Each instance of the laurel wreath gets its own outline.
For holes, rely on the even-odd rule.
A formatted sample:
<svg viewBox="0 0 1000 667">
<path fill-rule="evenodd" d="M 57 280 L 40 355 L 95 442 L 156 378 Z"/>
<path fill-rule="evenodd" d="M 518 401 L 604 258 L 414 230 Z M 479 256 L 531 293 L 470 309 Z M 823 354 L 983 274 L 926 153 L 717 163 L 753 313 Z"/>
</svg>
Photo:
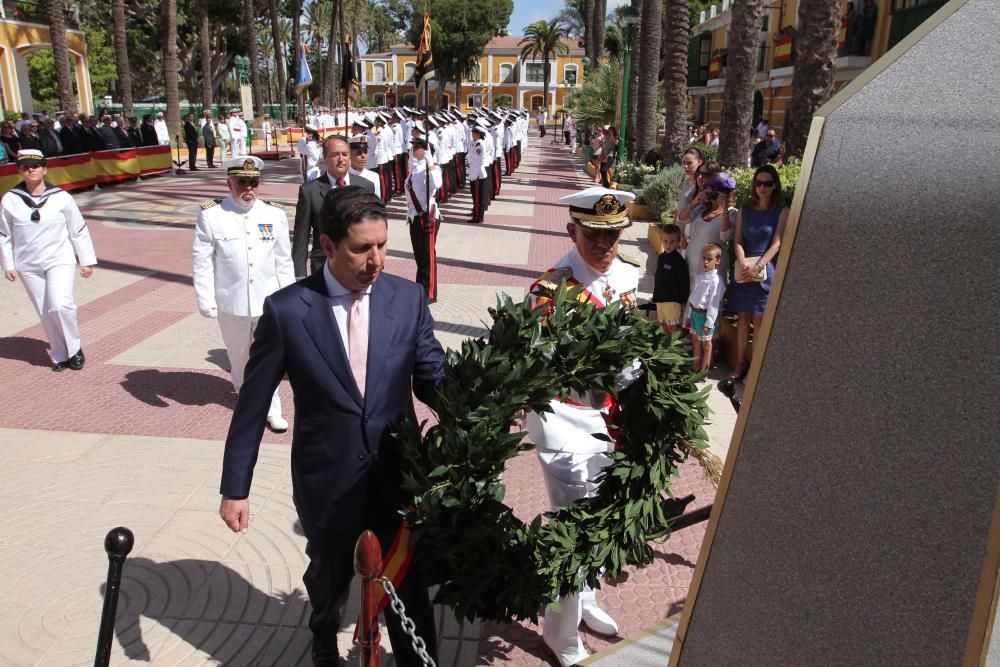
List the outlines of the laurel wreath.
<svg viewBox="0 0 1000 667">
<path fill-rule="evenodd" d="M 707 389 L 698 389 L 688 356 L 678 336 L 668 337 L 636 311 L 614 303 L 601 310 L 580 298 L 580 290 L 562 285 L 549 292 L 551 310 L 503 297 L 489 311 L 493 321 L 488 338 L 464 341 L 460 351 L 449 351 L 436 406 L 438 423 L 430 428 L 407 420 L 399 428 L 408 465 L 403 484 L 414 500 L 407 517 L 419 541 L 418 562 L 428 585 L 440 585 L 434 601 L 453 607 L 457 616 L 502 622 L 532 619 L 557 598 L 580 590 L 585 583 L 598 588 L 600 572 L 615 578 L 627 564 L 648 565 L 654 557 L 650 542 L 667 536 L 670 532 L 660 502 L 681 462 L 707 453 Z M 524 411 L 549 412 L 549 401 L 574 391 L 582 394 L 596 387 L 614 394 L 622 408 L 613 425 L 622 433 L 596 496 L 522 523 L 504 502 L 505 488 L 501 479 L 507 459 L 534 447 L 510 426 Z M 614 379 L 634 359 L 644 371 L 640 379 L 619 392 Z"/>
</svg>

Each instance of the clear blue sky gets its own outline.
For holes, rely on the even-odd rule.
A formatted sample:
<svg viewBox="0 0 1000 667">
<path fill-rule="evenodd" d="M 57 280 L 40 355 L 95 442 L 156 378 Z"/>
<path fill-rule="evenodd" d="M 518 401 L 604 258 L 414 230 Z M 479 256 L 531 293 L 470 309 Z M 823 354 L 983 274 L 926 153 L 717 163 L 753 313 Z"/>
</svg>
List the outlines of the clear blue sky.
<svg viewBox="0 0 1000 667">
<path fill-rule="evenodd" d="M 537 20 L 548 20 L 555 17 L 565 5 L 564 0 L 514 0 L 514 7 L 508 27 L 509 35 L 521 35 L 525 26 Z M 608 0 L 607 5 L 609 14 L 616 6 L 627 4 L 627 0 Z"/>
</svg>

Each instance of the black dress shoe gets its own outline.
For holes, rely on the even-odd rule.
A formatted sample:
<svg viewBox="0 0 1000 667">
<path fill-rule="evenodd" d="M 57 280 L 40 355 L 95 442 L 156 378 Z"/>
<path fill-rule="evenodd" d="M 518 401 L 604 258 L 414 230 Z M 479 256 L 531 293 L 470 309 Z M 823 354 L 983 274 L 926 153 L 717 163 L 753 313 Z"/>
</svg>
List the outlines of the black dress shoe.
<svg viewBox="0 0 1000 667">
<path fill-rule="evenodd" d="M 64 370 L 68 367 L 68 362 L 59 362 L 51 364 L 51 370 L 54 372 L 60 372 Z"/>
<path fill-rule="evenodd" d="M 84 367 L 85 359 L 82 349 L 72 356 L 65 362 L 68 367 L 73 370 L 80 370 Z"/>
</svg>

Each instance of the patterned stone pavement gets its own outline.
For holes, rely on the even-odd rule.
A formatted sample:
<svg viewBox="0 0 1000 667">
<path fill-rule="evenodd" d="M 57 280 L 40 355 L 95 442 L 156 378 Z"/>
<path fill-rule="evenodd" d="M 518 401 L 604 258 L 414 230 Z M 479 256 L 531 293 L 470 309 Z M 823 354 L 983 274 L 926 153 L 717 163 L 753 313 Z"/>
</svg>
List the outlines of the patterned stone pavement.
<svg viewBox="0 0 1000 667">
<path fill-rule="evenodd" d="M 215 324 L 197 315 L 190 275 L 190 241 L 199 201 L 223 194 L 222 172 L 204 170 L 196 174 L 158 178 L 75 195 L 94 236 L 100 264 L 92 279 L 76 281 L 87 367 L 81 372 L 49 372 L 42 330 L 19 284 L 0 285 L 0 373 L 7 381 L 0 427 L 0 498 L 6 510 L 0 520 L 0 605 L 0 665 L 66 665 L 92 662 L 106 568 L 102 537 L 114 525 L 128 525 L 136 534 L 136 547 L 126 565 L 112 663 L 139 661 L 163 665 L 308 665 L 308 607 L 300 577 L 305 565 L 304 544 L 291 503 L 287 435 L 266 433 L 254 481 L 252 530 L 245 536 L 232 535 L 216 517 L 222 445 L 234 401 L 225 352 Z M 439 338 L 447 348 L 485 332 L 486 309 L 501 291 L 521 299 L 532 279 L 566 251 L 565 212 L 557 197 L 589 184 L 568 149 L 534 139 L 519 172 L 508 179 L 482 225 L 467 224 L 472 201 L 464 192 L 446 205 L 439 247 L 440 299 L 432 308 Z M 631 570 L 601 589 L 599 599 L 621 625 L 623 638 L 656 624 L 682 607 L 705 529 L 695 526 L 656 546 L 656 563 L 643 570 Z M 447 610 L 439 610 L 442 664 L 544 665 L 551 664 L 536 625 L 457 624 Z M 509 503 L 526 520 L 545 509 L 545 492 L 533 453 L 512 460 L 505 475 Z M 415 273 L 400 202 L 393 202 L 387 270 L 408 278 Z M 261 196 L 294 206 L 298 184 L 295 162 L 268 163 Z M 735 418 L 726 401 L 713 392 L 714 423 L 709 428 L 714 447 L 724 455 Z M 699 504 L 710 503 L 714 493 L 695 467 L 685 465 L 675 487 L 678 493 L 696 492 Z M 622 250 L 638 257 L 645 253 L 645 225 L 628 229 Z M 597 651 L 619 640 L 584 634 L 586 646 Z M 653 277 L 647 273 L 641 286 L 647 297 Z M 344 629 L 342 647 L 348 647 L 353 626 Z M 281 389 L 291 407 L 290 389 Z"/>
</svg>

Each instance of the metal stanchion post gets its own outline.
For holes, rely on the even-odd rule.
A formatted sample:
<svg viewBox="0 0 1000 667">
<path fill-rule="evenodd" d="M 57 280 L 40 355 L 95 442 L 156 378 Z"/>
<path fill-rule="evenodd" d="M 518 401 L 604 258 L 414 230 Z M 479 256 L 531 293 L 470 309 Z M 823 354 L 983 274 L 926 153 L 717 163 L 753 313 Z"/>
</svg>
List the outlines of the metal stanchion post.
<svg viewBox="0 0 1000 667">
<path fill-rule="evenodd" d="M 108 556 L 109 562 L 104 598 L 104 602 L 94 665 L 98 667 L 105 667 L 109 664 L 111 647 L 113 638 L 116 613 L 124 562 L 134 545 L 134 535 L 128 528 L 118 527 L 111 530 L 106 536 L 104 545 Z"/>
</svg>

